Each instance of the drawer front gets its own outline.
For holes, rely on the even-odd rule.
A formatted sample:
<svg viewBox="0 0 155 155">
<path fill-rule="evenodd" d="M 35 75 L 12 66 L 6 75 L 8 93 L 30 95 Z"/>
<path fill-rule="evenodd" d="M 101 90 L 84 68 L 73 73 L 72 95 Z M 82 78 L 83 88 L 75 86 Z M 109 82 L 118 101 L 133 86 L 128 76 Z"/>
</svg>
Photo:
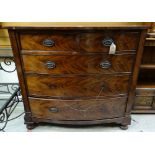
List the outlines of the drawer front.
<svg viewBox="0 0 155 155">
<path fill-rule="evenodd" d="M 109 40 L 113 41 L 116 45 L 117 51 L 136 50 L 138 45 L 140 34 L 139 32 L 133 32 L 117 30 L 106 30 L 97 32 L 83 31 L 75 32 L 77 31 L 53 31 L 41 32 L 43 31 L 35 32 L 31 32 L 26 34 L 20 34 L 21 46 L 22 50 L 34 50 L 55 51 L 64 51 L 91 52 L 109 52 Z"/>
<path fill-rule="evenodd" d="M 153 101 L 153 96 L 136 96 L 135 106 L 150 106 L 151 108 Z"/>
<path fill-rule="evenodd" d="M 112 76 L 106 75 L 102 76 L 98 75 L 94 75 L 88 76 L 89 75 L 81 76 L 62 76 L 64 77 L 45 75 L 39 75 L 41 76 L 30 74 L 32 75 L 27 75 L 27 80 L 28 92 L 30 96 L 34 95 L 35 96 L 47 96 L 60 97 L 58 96 L 65 97 L 74 97 L 72 96 L 81 97 L 95 97 L 99 95 L 102 96 L 108 96 L 115 95 L 126 94 L 128 93 L 128 89 L 130 76 L 128 75 L 116 75 Z"/>
<path fill-rule="evenodd" d="M 136 95 L 135 102 L 133 106 L 134 111 L 135 110 L 139 110 L 140 113 L 140 110 L 144 110 L 148 111 L 146 110 L 151 110 L 155 109 L 154 107 L 154 103 L 155 89 L 151 88 L 137 88 L 136 91 Z"/>
<path fill-rule="evenodd" d="M 139 96 L 155 96 L 155 88 L 145 88 L 141 87 L 143 88 L 136 88 L 136 95 Z"/>
<path fill-rule="evenodd" d="M 106 42 L 109 40 L 113 41 L 116 46 L 116 50 L 119 51 L 124 51 L 137 50 L 138 45 L 139 41 L 140 33 L 136 32 L 118 31 L 114 31 L 115 30 L 111 31 L 106 31 L 102 33 L 86 33 L 81 35 L 80 40 L 80 48 L 82 51 L 93 52 L 109 52 L 109 46 L 106 45 Z"/>
<path fill-rule="evenodd" d="M 131 72 L 135 56 L 134 54 L 114 55 L 105 54 L 103 55 L 99 55 L 93 54 L 95 55 L 80 55 L 68 56 L 70 55 L 62 56 L 53 56 L 47 55 L 49 56 L 37 55 L 34 56 L 30 55 L 23 55 L 24 69 L 26 72 L 37 73 L 56 74 L 68 74 L 95 73 L 99 74 L 106 73 L 112 73 L 127 72 Z"/>
<path fill-rule="evenodd" d="M 32 111 L 32 116 L 34 117 L 47 119 L 56 120 L 93 120 L 109 118 L 122 117 L 124 116 L 126 104 L 126 99 L 127 98 L 123 97 L 122 98 L 118 98 L 101 100 L 92 100 L 94 99 L 88 100 L 65 100 L 43 99 L 31 98 L 29 99 L 31 111 Z"/>
<path fill-rule="evenodd" d="M 76 35 L 73 34 L 75 33 L 66 33 L 68 32 L 61 33 L 49 32 L 43 33 L 38 32 L 34 33 L 26 34 L 21 34 L 20 36 L 21 44 L 21 48 L 24 50 L 45 50 L 55 51 L 59 50 L 64 51 L 69 51 L 67 50 L 74 51 L 76 48 L 77 50 Z"/>
</svg>

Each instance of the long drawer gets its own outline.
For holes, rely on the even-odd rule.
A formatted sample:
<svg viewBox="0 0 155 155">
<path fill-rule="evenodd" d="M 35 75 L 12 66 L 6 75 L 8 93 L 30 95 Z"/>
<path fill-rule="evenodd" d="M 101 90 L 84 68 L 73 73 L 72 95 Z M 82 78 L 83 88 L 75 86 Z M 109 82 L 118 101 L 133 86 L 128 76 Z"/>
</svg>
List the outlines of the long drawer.
<svg viewBox="0 0 155 155">
<path fill-rule="evenodd" d="M 63 100 L 47 99 L 29 98 L 30 107 L 32 112 L 32 117 L 55 120 L 95 120 L 109 118 L 123 117 L 125 112 L 126 102 L 126 97 L 122 97 L 118 98 L 112 98 L 107 100 L 105 99 L 95 100 L 91 99 L 87 100 Z"/>
<path fill-rule="evenodd" d="M 41 55 L 24 55 L 22 56 L 24 64 L 24 68 L 25 72 L 32 73 L 56 74 L 72 74 L 95 73 L 99 74 L 108 73 L 130 72 L 132 72 L 133 62 L 134 62 L 135 54 L 117 54 L 113 55 L 105 54 L 93 54 L 91 55 Z"/>
<path fill-rule="evenodd" d="M 124 51 L 137 50 L 137 46 L 139 41 L 140 33 L 136 31 L 120 30 L 107 30 L 95 32 L 90 30 L 80 31 L 64 31 L 60 30 L 58 31 L 54 30 L 52 31 L 29 31 L 25 33 L 20 33 L 21 49 L 24 50 L 34 50 L 55 51 L 68 51 L 89 52 L 108 52 L 109 50 L 109 45 L 113 42 L 115 43 L 117 47 L 117 51 Z"/>
<path fill-rule="evenodd" d="M 28 74 L 26 77 L 28 90 L 28 94 L 31 96 L 39 96 L 43 97 L 47 96 L 58 97 L 95 97 L 99 95 L 100 96 L 109 96 L 127 94 L 129 85 L 130 77 L 129 75 L 90 75 L 72 76 L 74 75 L 66 76 L 59 76 L 43 75 Z"/>
</svg>

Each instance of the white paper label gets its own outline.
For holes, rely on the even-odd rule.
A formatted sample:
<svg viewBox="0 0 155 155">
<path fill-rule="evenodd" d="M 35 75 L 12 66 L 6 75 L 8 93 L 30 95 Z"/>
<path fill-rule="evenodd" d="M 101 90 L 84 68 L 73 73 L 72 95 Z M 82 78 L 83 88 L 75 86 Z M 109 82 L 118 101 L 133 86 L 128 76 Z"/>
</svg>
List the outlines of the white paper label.
<svg viewBox="0 0 155 155">
<path fill-rule="evenodd" d="M 109 54 L 115 54 L 116 50 L 116 45 L 113 43 L 110 45 Z"/>
</svg>

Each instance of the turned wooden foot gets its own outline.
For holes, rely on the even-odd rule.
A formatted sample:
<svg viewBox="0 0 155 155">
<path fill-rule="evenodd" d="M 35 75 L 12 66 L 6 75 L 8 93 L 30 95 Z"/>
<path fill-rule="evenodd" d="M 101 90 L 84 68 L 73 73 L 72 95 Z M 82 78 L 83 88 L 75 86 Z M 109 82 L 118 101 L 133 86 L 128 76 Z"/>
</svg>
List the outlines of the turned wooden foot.
<svg viewBox="0 0 155 155">
<path fill-rule="evenodd" d="M 34 129 L 35 128 L 35 124 L 26 124 L 27 129 L 30 130 Z"/>
<path fill-rule="evenodd" d="M 128 129 L 128 125 L 122 125 L 119 127 L 123 130 L 127 130 Z"/>
</svg>

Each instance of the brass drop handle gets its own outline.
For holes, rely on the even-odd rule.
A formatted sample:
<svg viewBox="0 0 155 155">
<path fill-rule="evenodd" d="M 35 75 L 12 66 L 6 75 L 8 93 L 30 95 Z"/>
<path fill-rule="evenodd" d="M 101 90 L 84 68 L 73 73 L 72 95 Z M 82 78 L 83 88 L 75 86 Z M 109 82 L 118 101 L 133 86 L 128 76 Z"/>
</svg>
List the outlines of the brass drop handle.
<svg viewBox="0 0 155 155">
<path fill-rule="evenodd" d="M 114 43 L 113 39 L 109 38 L 106 38 L 102 40 L 102 44 L 105 46 L 111 46 L 112 43 Z"/>
<path fill-rule="evenodd" d="M 52 47 L 56 44 L 55 43 L 53 40 L 49 39 L 46 39 L 44 40 L 43 41 L 43 45 L 48 47 Z"/>
<path fill-rule="evenodd" d="M 46 65 L 48 69 L 54 69 L 56 66 L 55 62 L 51 61 L 47 61 L 45 65 Z"/>
<path fill-rule="evenodd" d="M 59 111 L 58 108 L 54 107 L 50 107 L 52 108 L 49 108 L 49 111 L 53 113 L 57 113 Z"/>
<path fill-rule="evenodd" d="M 100 63 L 100 67 L 103 69 L 107 69 L 111 67 L 111 63 L 107 60 L 104 61 Z"/>
<path fill-rule="evenodd" d="M 113 40 L 114 39 L 109 38 L 105 38 L 107 39 L 102 40 L 102 44 L 105 46 L 109 46 L 110 47 L 109 50 L 109 54 L 115 54 L 116 52 L 116 45 Z"/>
</svg>

